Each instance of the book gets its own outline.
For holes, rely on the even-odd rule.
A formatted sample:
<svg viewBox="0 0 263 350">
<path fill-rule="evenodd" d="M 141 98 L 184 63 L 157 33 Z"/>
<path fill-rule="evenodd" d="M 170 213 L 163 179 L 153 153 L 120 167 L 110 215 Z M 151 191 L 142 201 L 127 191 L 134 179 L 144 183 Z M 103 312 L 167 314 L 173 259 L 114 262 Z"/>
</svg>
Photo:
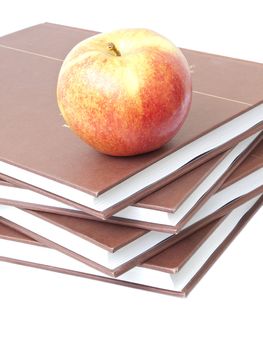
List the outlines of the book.
<svg viewBox="0 0 263 350">
<path fill-rule="evenodd" d="M 80 40 L 95 34 L 94 32 L 46 23 L 23 30 L 0 38 L 0 72 L 3 83 L 1 90 L 1 126 L 0 172 L 3 178 L 19 185 L 30 188 L 77 208 L 89 214 L 105 219 L 156 190 L 255 133 L 262 130 L 263 124 L 262 90 L 263 86 L 263 65 L 255 63 L 183 49 L 189 64 L 194 66 L 193 81 L 193 100 L 191 109 L 185 124 L 173 140 L 159 150 L 144 155 L 126 158 L 105 156 L 93 150 L 77 138 L 64 124 L 58 110 L 55 93 L 57 78 L 61 64 L 67 52 Z M 19 146 L 19 151 L 13 143 L 14 138 Z"/>
<path fill-rule="evenodd" d="M 103 274 L 72 258 L 50 248 L 44 246 L 30 237 L 23 234 L 0 223 L 0 261 L 34 267 L 110 283 L 176 296 L 187 296 L 189 293 L 238 234 L 262 204 L 263 196 L 259 195 L 251 199 L 235 209 L 220 219 L 215 221 L 197 232 L 192 236 L 184 240 L 165 251 L 159 256 L 147 261 L 144 265 L 135 267 L 123 275 L 117 278 L 108 277 Z M 193 236 L 195 241 L 191 240 Z"/>
<path fill-rule="evenodd" d="M 136 204 L 128 207 L 117 213 L 107 220 L 109 222 L 152 230 L 175 233 L 179 231 L 187 222 L 191 217 L 206 201 L 209 197 L 218 190 L 224 181 L 249 154 L 251 154 L 250 159 L 253 158 L 263 157 L 263 148 L 262 133 L 256 133 L 238 144 L 232 149 L 214 158 L 175 180 Z M 92 217 L 81 211 L 50 198 L 29 190 L 16 187 L 12 187 L 3 181 L 0 185 L 0 203 L 17 205 L 21 208 L 40 210 L 59 214 L 92 219 Z M 257 167 L 261 167 L 261 162 L 257 160 Z"/>
<path fill-rule="evenodd" d="M 138 264 L 153 256 L 199 229 L 250 199 L 263 192 L 263 163 L 261 158 L 261 166 L 255 169 L 254 164 L 249 172 L 250 161 L 245 166 L 245 160 L 226 182 L 225 187 L 213 195 L 192 217 L 179 233 L 175 234 L 156 231 L 145 231 L 141 229 L 128 227 L 90 220 L 42 212 L 23 210 L 7 205 L 0 205 L 0 213 L 1 221 L 14 228 L 28 235 L 34 239 L 60 251 L 110 276 L 119 276 Z M 231 179 L 234 175 L 239 179 L 235 182 Z M 244 176 L 240 175 L 243 170 Z"/>
</svg>

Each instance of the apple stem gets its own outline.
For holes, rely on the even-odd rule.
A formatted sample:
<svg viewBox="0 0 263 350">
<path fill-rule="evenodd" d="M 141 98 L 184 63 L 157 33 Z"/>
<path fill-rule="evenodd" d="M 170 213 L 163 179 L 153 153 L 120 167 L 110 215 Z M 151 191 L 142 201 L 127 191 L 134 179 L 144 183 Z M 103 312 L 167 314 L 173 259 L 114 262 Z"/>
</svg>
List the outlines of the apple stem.
<svg viewBox="0 0 263 350">
<path fill-rule="evenodd" d="M 108 49 L 113 52 L 114 52 L 116 56 L 121 56 L 120 52 L 118 50 L 114 44 L 115 43 L 109 42 L 107 45 Z"/>
</svg>

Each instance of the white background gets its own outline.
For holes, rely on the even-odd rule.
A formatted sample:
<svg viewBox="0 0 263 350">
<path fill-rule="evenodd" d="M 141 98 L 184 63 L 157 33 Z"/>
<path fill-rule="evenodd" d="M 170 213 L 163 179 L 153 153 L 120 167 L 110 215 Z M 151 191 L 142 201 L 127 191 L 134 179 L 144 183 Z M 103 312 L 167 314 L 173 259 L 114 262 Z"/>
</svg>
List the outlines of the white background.
<svg viewBox="0 0 263 350">
<path fill-rule="evenodd" d="M 263 300 L 262 272 L 263 260 L 263 238 L 262 234 L 263 210 L 261 209 L 240 235 L 190 295 L 187 299 L 180 299 L 82 279 L 8 264 L 0 263 L 0 350 L 33 349 L 102 349 L 107 347 L 111 349 L 225 349 L 249 348 L 255 350 L 263 348 Z M 11 0 L 1 3 L 0 22 L 0 36 L 19 29 L 46 21 L 102 31 L 107 31 L 123 27 L 149 27 L 169 37 L 178 46 L 263 62 L 263 26 L 261 1 L 190 1 L 186 0 L 174 1 L 145 1 L 141 0 L 119 1 L 78 1 L 27 1 Z"/>
</svg>

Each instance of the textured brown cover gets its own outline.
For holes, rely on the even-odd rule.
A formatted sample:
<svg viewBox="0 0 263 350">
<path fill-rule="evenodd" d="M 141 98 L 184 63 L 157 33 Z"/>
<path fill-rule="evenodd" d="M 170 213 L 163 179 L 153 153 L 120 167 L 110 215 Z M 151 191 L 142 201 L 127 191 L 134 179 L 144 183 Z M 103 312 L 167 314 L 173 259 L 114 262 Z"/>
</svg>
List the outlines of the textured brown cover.
<svg viewBox="0 0 263 350">
<path fill-rule="evenodd" d="M 113 269 L 110 269 L 80 255 L 51 241 L 40 236 L 35 233 L 21 227 L 10 221 L 0 218 L 0 222 L 25 234 L 45 245 L 51 248 L 57 249 L 63 253 L 72 257 L 110 276 L 118 277 L 119 276 L 137 265 L 141 265 L 142 263 L 183 239 L 191 235 L 206 225 L 230 212 L 233 209 L 259 194 L 263 193 L 263 185 L 258 188 L 232 201 L 212 214 L 201 220 L 193 225 L 182 230 L 177 235 L 173 235 L 167 238 L 163 241 L 132 259 Z M 74 231 L 74 233 L 84 238 L 89 236 L 89 232 L 84 232 Z M 42 217 L 49 221 L 50 220 L 47 216 L 52 214 L 44 215 L 41 213 Z M 99 237 L 97 237 L 97 242 L 99 241 Z M 39 212 L 37 215 L 40 216 Z"/>
<path fill-rule="evenodd" d="M 120 182 L 211 130 L 262 102 L 263 76 L 263 65 L 189 50 L 183 50 L 190 64 L 194 66 L 193 83 L 193 101 L 191 110 L 184 126 L 171 142 L 159 150 L 145 155 L 130 158 L 110 157 L 95 152 L 73 135 L 69 129 L 65 128 L 57 107 L 55 90 L 58 73 L 65 54 L 79 41 L 96 33 L 89 31 L 50 24 L 43 24 L 0 38 L 0 75 L 3 82 L 1 86 L 1 100 L 5 102 L 0 117 L 1 126 L 0 133 L 1 142 L 0 159 L 23 168 L 77 188 L 97 196 L 118 184 Z M 84 211 L 102 218 L 108 217 L 130 204 L 136 202 L 186 172 L 187 172 L 257 131 L 263 129 L 261 123 L 218 148 L 199 157 L 171 175 L 102 212 L 96 211 L 39 189 L 33 189 L 79 208 Z M 34 188 L 27 184 L 19 182 L 14 179 L 3 176 L 3 178 L 26 187 Z M 16 140 L 19 148 L 13 146 L 12 140 Z"/>
<path fill-rule="evenodd" d="M 150 195 L 144 198 L 134 205 L 142 207 L 171 212 L 175 212 L 177 209 L 197 187 L 224 158 L 228 153 L 227 151 L 222 154 L 217 156 L 182 176 L 158 190 L 154 192 Z M 249 154 L 253 159 L 257 156 L 263 158 L 263 132 L 257 139 L 236 159 L 228 170 L 202 198 L 200 201 L 203 202 L 211 193 L 216 191 L 232 173 L 244 160 Z M 255 167 L 258 162 L 254 160 Z M 234 183 L 237 180 L 233 180 Z"/>
<path fill-rule="evenodd" d="M 255 171 L 263 166 L 263 141 L 261 141 L 252 151 L 249 155 L 231 174 L 221 186 L 221 190 L 222 189 L 241 179 L 241 178 L 246 176 Z"/>
<path fill-rule="evenodd" d="M 174 212 L 192 192 L 224 158 L 231 150 L 222 153 L 204 163 L 198 167 L 181 176 L 165 186 L 149 195 L 138 202 L 132 205 L 135 206 L 154 209 L 169 212 Z M 42 210 L 54 212 L 67 215 L 68 213 L 74 215 L 75 211 L 71 210 L 55 208 L 50 208 L 39 205 L 37 210 Z M 1 180 L 2 175 L 0 173 L 0 185 L 6 185 L 10 184 L 7 181 Z M 248 152 L 252 150 L 252 147 L 258 142 L 259 138 L 248 148 Z M 29 202 L 24 208 L 36 210 L 36 206 L 29 207 Z M 243 161 L 240 156 L 239 159 L 233 165 L 237 166 L 239 161 Z M 0 193 L 0 203 L 4 202 Z M 244 151 L 244 157 L 247 155 Z"/>
<path fill-rule="evenodd" d="M 114 223 L 122 225 L 126 225 L 124 229 L 128 226 L 136 228 L 140 227 L 147 232 L 151 230 L 174 233 L 180 230 L 188 221 L 192 216 L 216 190 L 222 189 L 252 172 L 263 166 L 263 143 L 261 134 L 234 163 L 212 188 L 205 194 L 179 224 L 175 226 L 160 225 L 112 218 L 107 219 L 108 223 Z M 90 219 L 96 219 L 81 212 L 70 211 L 70 210 L 49 207 L 22 202 L 0 199 L 0 203 L 4 204 L 13 205 L 23 209 L 30 209 L 36 211 L 42 211 L 41 215 L 46 219 L 53 221 L 74 231 L 79 232 L 78 225 L 83 226 L 86 232 L 89 231 L 90 220 L 86 221 L 86 228 L 83 220 L 71 220 L 68 216 Z M 164 187 L 164 192 L 165 196 L 159 191 L 162 203 L 169 203 L 171 195 L 167 188 L 172 188 L 179 202 L 183 196 L 183 192 L 189 195 L 188 187 L 193 188 L 196 182 L 200 181 L 210 167 L 209 163 L 213 162 L 217 163 L 218 159 L 213 159 L 208 162 L 195 169 L 174 181 L 170 184 Z M 120 243 L 117 245 L 115 240 L 115 248 L 111 241 L 109 243 L 110 235 L 107 234 L 108 249 L 113 251 L 118 249 L 128 243 Z M 131 230 L 128 236 L 130 240 L 131 236 L 135 239 L 139 237 L 142 233 L 134 229 L 133 234 Z M 120 233 L 120 240 L 125 241 L 124 236 Z M 11 186 L 7 182 L 1 182 L 6 185 Z M 215 158 L 222 158 L 226 155 L 222 155 Z M 107 225 L 101 225 L 101 227 L 107 227 Z M 59 214 L 61 215 L 52 215 L 52 213 Z M 204 167 L 205 170 L 199 169 Z"/>
<path fill-rule="evenodd" d="M 126 219 L 119 218 L 114 216 L 108 219 L 109 222 L 143 228 L 146 229 L 164 232 L 177 233 L 184 227 L 191 218 L 205 203 L 214 193 L 235 182 L 263 166 L 263 143 L 262 138 L 263 134 L 261 133 L 257 139 L 238 157 L 228 169 L 202 197 L 197 202 L 177 224 L 173 226 Z M 200 173 L 197 176 L 197 181 L 200 181 L 199 176 L 201 172 L 199 168 L 203 167 L 206 163 L 175 180 L 158 191 L 147 197 L 154 196 L 152 203 L 156 202 L 156 209 L 161 209 L 157 204 L 158 196 L 162 205 L 174 202 L 172 193 L 176 193 L 179 200 L 178 207 L 179 207 L 181 198 L 185 197 L 184 200 L 192 193 L 188 191 L 188 181 L 193 183 L 195 179 L 191 178 L 191 173 L 194 172 L 193 176 L 196 177 L 196 171 Z M 255 154 L 254 153 L 254 147 L 256 147 Z M 198 183 L 194 185 L 197 187 Z M 196 188 L 192 188 L 193 191 Z M 233 171 L 234 173 L 232 178 Z"/>
<path fill-rule="evenodd" d="M 175 212 L 178 208 L 196 188 L 213 170 L 225 157 L 231 150 L 229 150 L 215 157 L 203 164 L 180 177 L 136 203 L 132 205 L 135 206 L 169 212 Z M 239 156 L 222 176 L 202 197 L 192 208 L 188 215 L 184 219 L 185 222 L 197 206 L 201 206 L 209 196 L 217 190 L 222 184 L 225 178 L 227 178 L 235 169 L 253 150 L 259 142 L 262 142 L 261 148 L 263 148 L 263 144 L 262 140 L 263 135 L 259 135 L 259 137 L 243 152 Z M 78 217 L 88 217 L 84 212 L 78 213 L 73 210 L 53 207 L 49 207 L 38 204 L 22 203 L 1 198 L 1 192 L 0 194 L 0 203 L 6 203 L 13 204 L 26 209 L 38 210 L 57 213 L 63 215 L 70 215 Z M 0 176 L 0 185 L 8 185 L 7 181 L 1 181 L 1 173 Z M 125 224 L 125 220 L 120 220 L 120 224 Z M 144 228 L 148 228 L 146 222 Z M 178 229 L 174 226 L 174 230 Z"/>
<path fill-rule="evenodd" d="M 135 283 L 131 283 L 119 280 L 89 274 L 65 269 L 14 259 L 4 257 L 0 257 L 0 261 L 14 263 L 31 267 L 40 268 L 48 270 L 73 275 L 116 284 L 164 294 L 176 296 L 187 296 L 194 287 L 234 239 L 262 204 L 263 196 L 262 196 L 251 209 L 245 214 L 232 231 L 219 247 L 214 252 L 201 268 L 195 275 L 182 291 L 173 291 L 144 285 Z M 186 259 L 186 255 L 189 258 L 192 253 L 196 250 L 201 243 L 217 226 L 220 220 L 210 223 L 209 225 L 193 235 L 193 237 L 199 237 L 195 243 L 189 242 L 189 237 L 177 244 L 177 248 L 176 252 L 180 258 L 176 260 L 178 265 L 183 265 Z M 5 239 L 18 241 L 30 244 L 40 244 L 31 238 L 24 235 L 10 228 L 0 224 L 0 239 Z M 170 251 L 166 250 L 163 254 L 166 255 L 168 271 L 170 272 L 170 266 L 169 262 L 171 257 Z M 146 267 L 151 268 L 155 268 L 151 264 Z M 161 266 L 163 269 L 164 265 L 162 262 Z"/>
<path fill-rule="evenodd" d="M 148 231 L 138 228 L 134 228 L 126 226 L 122 226 L 109 223 L 90 220 L 61 215 L 57 215 L 52 213 L 39 212 L 35 211 L 27 211 L 34 215 L 65 229 L 73 233 L 71 234 L 76 235 L 108 251 L 113 253 L 115 252 L 124 246 L 137 239 L 150 231 Z M 0 216 L 0 221 L 3 220 Z"/>
<path fill-rule="evenodd" d="M 177 273 L 193 254 L 202 244 L 213 232 L 217 224 L 221 222 L 224 217 L 215 220 L 196 231 L 192 234 L 176 243 L 162 252 L 154 256 L 143 263 L 142 266 L 153 269 L 161 271 L 168 273 Z"/>
<path fill-rule="evenodd" d="M 198 230 L 189 236 L 183 239 L 156 255 L 144 262 L 141 266 L 169 273 L 176 273 L 185 263 L 204 241 L 212 234 L 214 230 L 216 225 L 222 221 L 224 217 L 222 217 L 211 222 Z M 7 225 L 4 221 L 0 222 L 0 238 L 5 239 L 12 240 L 24 243 L 33 244 L 42 246 L 46 246 L 44 244 L 21 232 Z"/>
</svg>

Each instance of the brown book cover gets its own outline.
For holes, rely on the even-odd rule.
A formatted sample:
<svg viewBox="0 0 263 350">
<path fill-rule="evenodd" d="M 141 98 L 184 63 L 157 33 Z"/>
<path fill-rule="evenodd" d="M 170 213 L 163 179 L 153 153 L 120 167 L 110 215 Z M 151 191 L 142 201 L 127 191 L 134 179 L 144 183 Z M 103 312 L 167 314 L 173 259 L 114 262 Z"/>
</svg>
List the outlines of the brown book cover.
<svg viewBox="0 0 263 350">
<path fill-rule="evenodd" d="M 238 175 L 239 180 L 233 183 L 230 176 L 229 181 L 230 185 L 218 191 L 203 205 L 178 234 L 165 233 L 158 231 L 145 231 L 141 229 L 115 225 L 104 222 L 100 222 L 84 219 L 41 212 L 22 210 L 9 206 L 1 205 L 0 210 L 2 221 L 48 246 L 56 249 L 111 276 L 119 276 L 138 264 L 153 256 L 204 226 L 234 208 L 258 194 L 263 192 L 263 168 L 261 162 L 261 167 L 255 171 L 254 165 L 249 173 L 247 167 L 242 166 L 241 170 L 244 172 L 245 176 Z"/>
<path fill-rule="evenodd" d="M 167 208 L 177 207 L 177 211 L 168 215 L 177 216 L 183 204 L 183 211 L 184 213 L 174 226 L 165 224 L 152 223 L 135 220 L 120 219 L 115 215 L 106 221 L 123 225 L 142 228 L 146 230 L 151 230 L 175 233 L 185 226 L 190 219 L 220 187 L 230 185 L 229 181 L 234 182 L 253 171 L 258 169 L 263 166 L 263 147 L 262 134 L 253 141 L 244 145 L 242 153 L 237 153 L 236 151 L 244 141 L 233 149 L 222 154 L 175 180 L 161 189 L 149 196 L 149 200 L 146 200 L 147 210 L 154 204 L 153 211 L 155 217 L 158 213 L 157 208 L 159 202 L 159 209 L 164 211 Z M 41 195 L 26 189 L 15 187 L 8 183 L 3 181 L 0 184 L 0 203 L 18 206 L 16 207 L 27 209 L 53 213 L 70 216 L 91 219 L 97 219 L 80 211 L 64 207 L 62 202 L 55 202 L 47 197 Z M 214 181 L 214 177 L 219 175 L 214 173 L 234 151 L 235 159 L 232 158 L 230 166 L 219 176 L 217 181 Z M 202 194 L 197 201 L 196 193 L 208 178 L 213 179 L 213 185 Z M 223 181 L 229 177 L 228 181 Z M 234 172 L 233 176 L 229 176 Z"/>
<path fill-rule="evenodd" d="M 173 140 L 159 150 L 145 155 L 126 158 L 105 156 L 94 151 L 77 138 L 64 124 L 58 110 L 55 91 L 58 73 L 64 57 L 77 42 L 96 33 L 89 31 L 46 23 L 23 30 L 0 38 L 0 74 L 3 82 L 1 90 L 1 126 L 0 172 L 5 179 L 33 189 L 94 215 L 105 219 L 130 204 L 135 202 L 227 149 L 249 136 L 262 129 L 262 108 L 263 65 L 189 50 L 183 50 L 189 64 L 194 66 L 193 81 L 193 102 L 187 121 Z M 20 145 L 18 150 L 12 140 Z"/>
<path fill-rule="evenodd" d="M 177 296 L 186 296 L 200 280 L 218 258 L 237 235 L 262 204 L 263 196 L 257 196 L 230 212 L 224 217 L 211 223 L 199 230 L 193 235 L 176 244 L 159 255 L 145 262 L 142 266 L 138 266 L 117 279 L 107 277 L 84 265 L 74 259 L 52 249 L 48 248 L 26 235 L 0 223 L 0 260 L 6 262 L 29 266 L 91 279 L 112 283 L 160 293 Z"/>
</svg>

